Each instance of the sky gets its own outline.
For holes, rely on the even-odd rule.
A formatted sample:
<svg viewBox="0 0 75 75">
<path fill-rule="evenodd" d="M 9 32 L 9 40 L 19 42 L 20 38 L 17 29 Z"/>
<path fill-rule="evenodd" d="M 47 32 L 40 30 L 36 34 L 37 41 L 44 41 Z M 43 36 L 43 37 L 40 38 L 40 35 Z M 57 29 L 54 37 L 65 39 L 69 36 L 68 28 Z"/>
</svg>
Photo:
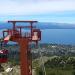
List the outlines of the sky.
<svg viewBox="0 0 75 75">
<path fill-rule="evenodd" d="M 0 0 L 0 21 L 16 20 L 38 20 L 40 22 L 53 22 L 64 23 L 68 23 L 75 24 L 75 0 Z"/>
</svg>

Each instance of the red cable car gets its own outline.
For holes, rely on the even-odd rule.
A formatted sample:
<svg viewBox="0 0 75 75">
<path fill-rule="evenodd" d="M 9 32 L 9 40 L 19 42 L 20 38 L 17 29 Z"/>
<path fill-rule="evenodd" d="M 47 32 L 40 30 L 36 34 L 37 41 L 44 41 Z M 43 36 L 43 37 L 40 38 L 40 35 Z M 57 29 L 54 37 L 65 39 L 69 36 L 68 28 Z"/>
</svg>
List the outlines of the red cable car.
<svg viewBox="0 0 75 75">
<path fill-rule="evenodd" d="M 6 63 L 8 60 L 8 50 L 4 49 L 2 50 L 0 50 L 0 63 Z"/>
</svg>

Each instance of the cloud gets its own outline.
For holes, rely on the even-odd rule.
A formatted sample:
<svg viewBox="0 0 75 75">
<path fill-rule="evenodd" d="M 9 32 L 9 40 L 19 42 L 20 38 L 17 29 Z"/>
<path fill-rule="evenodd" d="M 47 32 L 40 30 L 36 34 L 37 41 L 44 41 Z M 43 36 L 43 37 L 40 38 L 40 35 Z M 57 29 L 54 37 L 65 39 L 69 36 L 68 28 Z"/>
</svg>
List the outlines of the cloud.
<svg viewBox="0 0 75 75">
<path fill-rule="evenodd" d="M 75 13 L 75 0 L 3 0 L 1 1 L 0 2 L 0 21 L 14 20 L 18 19 L 16 20 L 37 20 L 43 22 L 53 22 L 68 23 L 75 23 L 75 15 L 74 17 Z"/>
<path fill-rule="evenodd" d="M 75 9 L 75 1 L 73 0 L 43 0 L 45 1 L 41 0 L 42 1 L 38 0 L 34 1 L 35 0 L 29 0 L 31 1 L 28 0 L 28 2 L 25 0 L 20 1 L 22 0 L 13 0 L 15 1 L 11 0 L 7 0 L 5 1 L 1 1 L 0 4 L 0 15 L 35 15 L 49 13 L 53 12 L 68 11 L 74 11 Z"/>
</svg>

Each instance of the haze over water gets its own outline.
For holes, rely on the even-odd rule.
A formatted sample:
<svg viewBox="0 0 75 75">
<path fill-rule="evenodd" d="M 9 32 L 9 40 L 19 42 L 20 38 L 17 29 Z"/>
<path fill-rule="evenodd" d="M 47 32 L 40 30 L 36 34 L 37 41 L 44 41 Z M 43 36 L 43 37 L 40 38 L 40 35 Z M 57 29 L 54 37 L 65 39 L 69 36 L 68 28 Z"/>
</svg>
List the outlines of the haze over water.
<svg viewBox="0 0 75 75">
<path fill-rule="evenodd" d="M 70 44 L 75 45 L 75 29 L 44 29 L 46 30 L 42 30 L 42 41 L 41 42 L 47 43 L 51 43 L 64 44 Z"/>
</svg>

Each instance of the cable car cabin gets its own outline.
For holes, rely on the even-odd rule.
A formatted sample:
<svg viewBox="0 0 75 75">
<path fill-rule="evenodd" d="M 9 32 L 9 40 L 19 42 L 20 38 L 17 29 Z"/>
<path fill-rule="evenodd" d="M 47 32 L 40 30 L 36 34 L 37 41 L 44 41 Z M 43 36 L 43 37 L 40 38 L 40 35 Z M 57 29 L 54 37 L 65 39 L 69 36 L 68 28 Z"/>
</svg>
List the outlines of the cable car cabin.
<svg viewBox="0 0 75 75">
<path fill-rule="evenodd" d="M 7 54 L 8 56 L 8 50 L 3 49 L 5 50 L 0 50 L 0 63 L 6 63 L 8 59 Z"/>
<path fill-rule="evenodd" d="M 35 41 L 40 41 L 41 39 L 41 33 L 40 29 L 33 29 L 32 32 L 32 40 Z"/>
</svg>

